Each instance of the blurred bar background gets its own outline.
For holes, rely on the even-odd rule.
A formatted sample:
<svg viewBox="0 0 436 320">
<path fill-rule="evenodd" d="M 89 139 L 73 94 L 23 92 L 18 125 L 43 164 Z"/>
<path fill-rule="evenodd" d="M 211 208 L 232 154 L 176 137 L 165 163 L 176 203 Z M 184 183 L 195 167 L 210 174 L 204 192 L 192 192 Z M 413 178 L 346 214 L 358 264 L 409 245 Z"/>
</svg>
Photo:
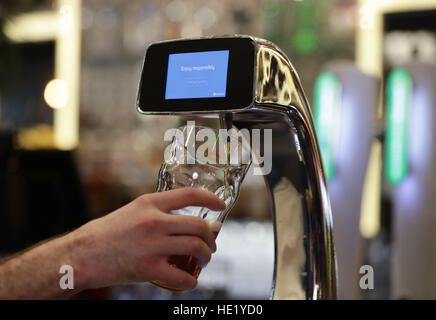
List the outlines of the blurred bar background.
<svg viewBox="0 0 436 320">
<path fill-rule="evenodd" d="M 350 81 L 368 77 L 369 106 L 361 96 L 359 107 L 368 112 L 368 124 L 365 128 L 368 149 L 364 156 L 356 198 L 359 203 L 354 210 L 353 226 L 339 221 L 341 228 L 354 228 L 357 255 L 345 248 L 338 254 L 354 261 L 354 265 L 373 265 L 375 272 L 375 290 L 359 290 L 357 282 L 340 298 L 365 299 L 391 298 L 391 271 L 393 220 L 392 189 L 383 177 L 383 152 L 385 125 L 385 80 L 393 69 L 412 63 L 436 64 L 436 1 L 308 0 L 75 0 L 2 0 L 0 6 L 0 255 L 10 254 L 48 237 L 70 230 L 90 220 L 111 212 L 142 194 L 154 191 L 165 147 L 163 135 L 166 130 L 183 124 L 178 117 L 143 117 L 135 109 L 136 93 L 145 49 L 153 42 L 169 39 L 231 34 L 247 34 L 271 40 L 284 50 L 298 70 L 307 95 L 313 97 L 312 106 L 316 105 L 315 83 L 323 71 L 338 75 L 342 92 L 348 92 L 344 84 L 346 70 L 357 69 Z M 238 202 L 218 239 L 218 252 L 199 278 L 199 288 L 187 294 L 172 293 L 148 284 L 135 284 L 85 292 L 76 298 L 103 299 L 228 299 L 243 298 L 264 299 L 268 297 L 273 269 L 274 240 L 265 187 L 261 178 L 248 175 Z M 352 269 L 344 282 L 359 281 L 359 270 Z M 343 193 L 332 199 L 334 220 L 341 219 L 335 212 L 335 201 L 342 202 Z M 359 80 L 355 83 L 351 99 L 361 90 Z M 394 298 L 414 298 L 413 294 Z M 359 118 L 358 110 L 351 116 Z M 334 133 L 340 138 L 345 132 Z"/>
</svg>

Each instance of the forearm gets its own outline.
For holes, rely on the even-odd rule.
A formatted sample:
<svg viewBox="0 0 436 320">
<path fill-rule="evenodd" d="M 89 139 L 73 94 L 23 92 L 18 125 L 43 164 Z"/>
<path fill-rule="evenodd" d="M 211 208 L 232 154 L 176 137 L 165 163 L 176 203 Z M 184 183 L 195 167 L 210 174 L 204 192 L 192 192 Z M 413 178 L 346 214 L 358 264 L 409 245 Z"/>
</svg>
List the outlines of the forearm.
<svg viewBox="0 0 436 320">
<path fill-rule="evenodd" d="M 4 260 L 0 263 L 0 299 L 53 299 L 66 298 L 86 288 L 86 276 L 82 270 L 83 260 L 82 253 L 84 250 L 82 248 L 86 240 L 82 237 L 80 232 L 75 231 L 64 236 L 50 240 Z M 64 274 L 59 273 L 62 265 L 68 265 L 74 268 L 74 289 L 62 289 L 60 285 L 60 280 Z"/>
<path fill-rule="evenodd" d="M 172 210 L 190 206 L 203 206 L 215 211 L 225 209 L 225 202 L 210 192 L 191 188 L 182 188 L 177 190 L 142 196 L 127 205 L 101 218 L 89 222 L 78 229 L 68 234 L 41 244 L 0 262 L 0 299 L 51 299 L 66 298 L 82 290 L 132 282 L 143 282 L 155 280 L 163 281 L 175 287 L 189 289 L 195 287 L 197 280 L 191 275 L 168 264 L 168 257 L 174 255 L 192 255 L 204 263 L 208 262 L 212 253 L 215 249 L 215 237 L 204 220 L 198 217 L 186 217 L 167 214 Z M 60 273 L 61 267 L 66 265 L 73 269 L 73 289 L 62 287 L 67 275 Z M 185 242 L 182 246 L 180 240 Z"/>
</svg>

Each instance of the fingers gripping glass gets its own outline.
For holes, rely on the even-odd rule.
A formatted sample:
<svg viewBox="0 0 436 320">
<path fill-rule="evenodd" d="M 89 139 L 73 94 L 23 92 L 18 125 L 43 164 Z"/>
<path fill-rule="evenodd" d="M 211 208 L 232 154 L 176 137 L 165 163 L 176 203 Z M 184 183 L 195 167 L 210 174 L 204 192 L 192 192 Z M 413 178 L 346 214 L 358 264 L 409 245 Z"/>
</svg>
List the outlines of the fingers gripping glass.
<svg viewBox="0 0 436 320">
<path fill-rule="evenodd" d="M 226 209 L 222 211 L 215 211 L 202 207 L 186 207 L 170 212 L 178 215 L 199 216 L 206 220 L 216 238 L 223 223 L 238 197 L 241 184 L 251 163 L 249 142 L 235 127 L 228 131 L 198 126 L 185 126 L 174 130 L 172 142 L 165 152 L 165 159 L 159 171 L 157 192 L 161 192 L 184 187 L 190 187 L 210 191 L 226 202 Z M 180 268 L 197 278 L 202 270 L 194 256 L 169 256 L 168 262 L 175 267 Z M 177 291 L 185 291 L 182 289 L 172 287 L 160 281 L 153 281 L 154 284 L 167 289 Z"/>
</svg>

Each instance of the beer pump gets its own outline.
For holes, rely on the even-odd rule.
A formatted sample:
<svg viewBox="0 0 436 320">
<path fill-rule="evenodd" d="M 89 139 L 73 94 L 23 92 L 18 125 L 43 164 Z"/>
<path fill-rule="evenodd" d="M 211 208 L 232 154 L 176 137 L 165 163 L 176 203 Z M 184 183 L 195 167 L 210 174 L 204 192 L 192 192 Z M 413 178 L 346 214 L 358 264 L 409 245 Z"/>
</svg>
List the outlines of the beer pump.
<svg viewBox="0 0 436 320">
<path fill-rule="evenodd" d="M 270 196 L 275 238 L 275 260 L 271 294 L 271 299 L 337 299 L 336 263 L 330 206 L 325 176 L 311 111 L 297 73 L 289 59 L 277 46 L 268 41 L 248 36 L 234 36 L 166 41 L 152 44 L 146 52 L 137 99 L 137 109 L 143 115 L 154 115 L 211 116 L 226 113 L 233 114 L 233 125 L 240 129 L 259 130 L 262 134 L 266 128 L 272 131 L 272 169 L 265 171 L 265 182 Z M 209 70 L 208 75 L 194 78 L 186 75 L 193 70 Z M 187 63 L 176 64 L 176 60 Z"/>
<path fill-rule="evenodd" d="M 386 91 L 387 97 L 386 120 L 385 167 L 385 179 L 389 183 L 392 202 L 393 227 L 392 234 L 393 239 L 391 263 L 391 299 L 436 299 L 436 284 L 433 275 L 436 265 L 435 227 L 434 204 L 434 193 L 436 189 L 436 154 L 434 144 L 436 136 L 435 118 L 436 102 L 436 79 L 435 74 L 436 68 L 433 64 L 413 63 L 393 70 L 388 77 Z"/>
<path fill-rule="evenodd" d="M 333 61 L 324 67 L 324 71 L 318 78 L 315 85 L 314 110 L 314 117 L 329 189 L 335 232 L 339 289 L 339 299 L 358 299 L 362 297 L 362 292 L 359 285 L 360 279 L 360 269 L 365 260 L 365 244 L 360 230 L 362 201 L 363 203 L 364 186 L 371 146 L 375 132 L 374 124 L 379 96 L 379 82 L 377 78 L 362 72 L 351 62 L 341 61 Z"/>
</svg>

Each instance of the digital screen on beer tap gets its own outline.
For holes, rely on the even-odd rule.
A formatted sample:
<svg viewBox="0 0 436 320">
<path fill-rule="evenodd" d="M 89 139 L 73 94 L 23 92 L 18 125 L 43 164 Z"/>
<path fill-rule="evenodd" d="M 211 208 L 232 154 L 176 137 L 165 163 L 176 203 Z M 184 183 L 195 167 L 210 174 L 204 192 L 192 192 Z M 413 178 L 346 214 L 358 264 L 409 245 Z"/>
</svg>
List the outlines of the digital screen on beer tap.
<svg viewBox="0 0 436 320">
<path fill-rule="evenodd" d="M 158 42 L 150 45 L 147 49 L 145 56 L 137 98 L 137 109 L 142 113 L 159 113 L 163 114 L 178 112 L 202 112 L 234 110 L 241 110 L 254 105 L 255 74 L 256 74 L 255 62 L 257 58 L 257 43 L 250 37 L 233 37 L 186 39 Z"/>
<path fill-rule="evenodd" d="M 169 54 L 168 59 L 168 64 L 165 95 L 165 100 L 178 99 L 215 98 L 221 98 L 226 97 L 229 54 L 229 50 L 193 52 Z"/>
</svg>

